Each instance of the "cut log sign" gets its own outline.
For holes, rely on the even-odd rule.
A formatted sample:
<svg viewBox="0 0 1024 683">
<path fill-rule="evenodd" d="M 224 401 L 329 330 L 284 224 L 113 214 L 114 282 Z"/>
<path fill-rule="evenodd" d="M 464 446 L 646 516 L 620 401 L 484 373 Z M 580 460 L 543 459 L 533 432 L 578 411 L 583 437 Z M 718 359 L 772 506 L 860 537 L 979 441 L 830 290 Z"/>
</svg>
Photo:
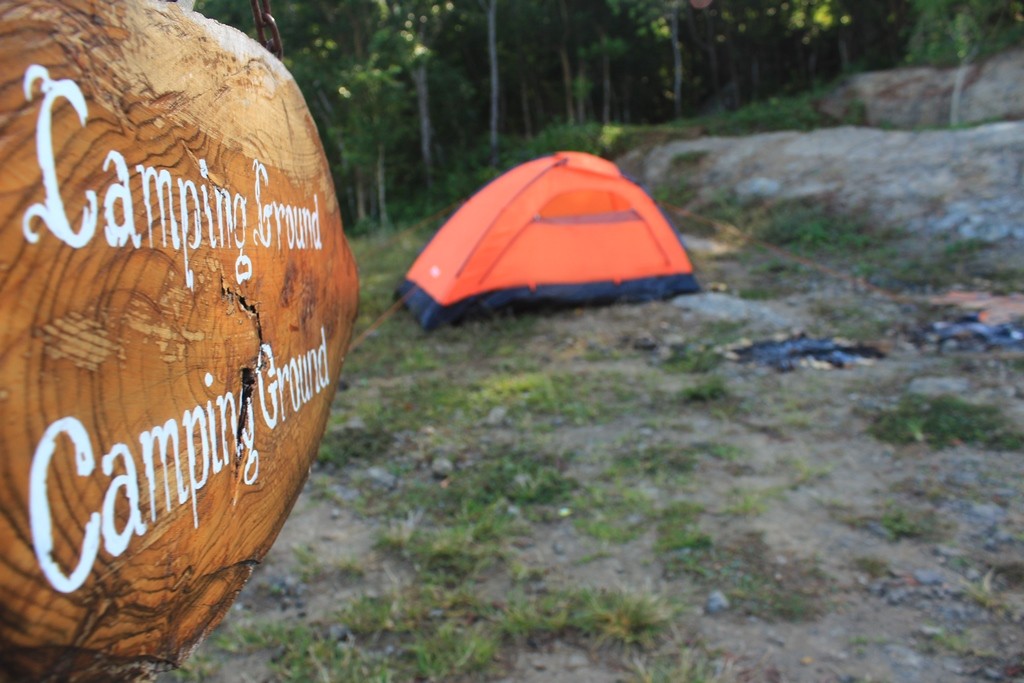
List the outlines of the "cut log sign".
<svg viewBox="0 0 1024 683">
<path fill-rule="evenodd" d="M 314 123 L 286 67 L 248 37 L 178 5 L 154 0 L 0 0 L 0 323 L 0 680 L 129 680 L 180 664 L 223 615 L 280 530 L 315 459 L 354 320 L 358 287 L 355 265 L 344 238 L 335 192 Z"/>
</svg>

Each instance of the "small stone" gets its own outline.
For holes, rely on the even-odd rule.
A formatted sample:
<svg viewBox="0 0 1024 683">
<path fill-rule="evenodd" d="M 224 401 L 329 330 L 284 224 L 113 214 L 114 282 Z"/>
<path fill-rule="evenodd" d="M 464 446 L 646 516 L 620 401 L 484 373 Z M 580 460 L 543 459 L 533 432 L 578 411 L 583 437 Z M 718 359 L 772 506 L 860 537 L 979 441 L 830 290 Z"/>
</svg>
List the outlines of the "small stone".
<svg viewBox="0 0 1024 683">
<path fill-rule="evenodd" d="M 453 463 L 448 458 L 438 457 L 433 460 L 431 464 L 431 471 L 433 476 L 438 479 L 445 479 L 453 472 L 454 468 Z"/>
<path fill-rule="evenodd" d="M 566 551 L 564 546 L 558 542 L 554 542 L 551 547 L 553 553 L 560 556 L 564 555 Z"/>
<path fill-rule="evenodd" d="M 930 637 L 935 637 L 939 636 L 943 634 L 943 629 L 940 627 L 929 625 L 924 625 L 919 628 L 919 632 L 923 635 Z"/>
<path fill-rule="evenodd" d="M 898 605 L 906 599 L 908 595 L 908 590 L 901 588 L 897 588 L 888 592 L 886 596 L 886 602 L 891 605 Z"/>
<path fill-rule="evenodd" d="M 529 488 L 533 483 L 533 479 L 530 474 L 524 473 L 520 473 L 515 475 L 513 479 L 513 483 L 516 488 Z"/>
<path fill-rule="evenodd" d="M 777 180 L 764 177 L 752 177 L 737 184 L 734 189 L 736 194 L 742 198 L 747 199 L 757 199 L 770 198 L 778 195 L 782 188 L 781 183 Z"/>
<path fill-rule="evenodd" d="M 716 614 L 729 609 L 730 604 L 724 593 L 718 590 L 715 590 L 708 595 L 705 607 L 705 612 L 710 615 Z"/>
<path fill-rule="evenodd" d="M 958 377 L 919 377 L 912 380 L 907 387 L 907 393 L 928 396 L 937 396 L 949 394 L 956 395 L 963 395 L 969 391 L 970 385 L 966 378 Z"/>
<path fill-rule="evenodd" d="M 367 469 L 366 474 L 371 481 L 381 487 L 387 489 L 392 489 L 396 487 L 399 479 L 394 475 L 381 467 L 374 466 Z"/>
<path fill-rule="evenodd" d="M 1001 506 L 994 504 L 972 503 L 969 508 L 967 514 L 974 519 L 985 524 L 996 524 L 1002 521 L 1006 517 L 1006 512 Z"/>
<path fill-rule="evenodd" d="M 359 416 L 351 416 L 344 424 L 344 428 L 350 430 L 365 430 L 367 427 L 365 420 Z"/>
<path fill-rule="evenodd" d="M 352 640 L 353 634 L 350 628 L 342 624 L 332 624 L 328 629 L 328 639 L 339 642 L 347 642 Z"/>
<path fill-rule="evenodd" d="M 505 421 L 508 411 L 504 406 L 496 406 L 490 410 L 490 411 L 484 420 L 485 425 L 490 426 L 501 426 Z"/>
<path fill-rule="evenodd" d="M 935 570 L 923 569 L 913 571 L 913 577 L 916 582 L 924 586 L 936 586 L 944 583 L 944 578 L 942 574 Z"/>
<path fill-rule="evenodd" d="M 637 350 L 646 351 L 654 350 L 658 348 L 658 344 L 656 340 L 648 336 L 643 336 L 633 340 L 633 348 Z"/>
<path fill-rule="evenodd" d="M 892 644 L 886 647 L 885 649 L 890 658 L 898 665 L 904 666 L 913 669 L 920 669 L 923 665 L 923 660 L 920 654 L 905 646 Z"/>
<path fill-rule="evenodd" d="M 568 657 L 567 664 L 570 669 L 575 669 L 588 666 L 589 664 L 589 660 L 586 655 L 577 652 L 572 654 Z"/>
</svg>

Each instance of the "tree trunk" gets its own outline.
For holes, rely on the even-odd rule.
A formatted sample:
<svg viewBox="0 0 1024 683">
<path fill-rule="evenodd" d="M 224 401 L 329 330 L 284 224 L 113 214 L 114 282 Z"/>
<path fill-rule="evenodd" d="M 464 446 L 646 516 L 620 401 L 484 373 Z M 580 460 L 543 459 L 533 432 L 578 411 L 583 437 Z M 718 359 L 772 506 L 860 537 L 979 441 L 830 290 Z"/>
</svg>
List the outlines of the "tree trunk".
<svg viewBox="0 0 1024 683">
<path fill-rule="evenodd" d="M 529 93 L 527 81 L 524 77 L 521 82 L 520 93 L 520 101 L 523 120 L 524 134 L 527 139 L 532 139 L 533 135 L 532 126 L 532 122 L 529 103 Z"/>
<path fill-rule="evenodd" d="M 582 124 L 586 123 L 587 117 L 587 90 L 585 86 L 587 79 L 586 61 L 580 58 L 579 63 L 579 73 L 574 88 L 577 101 L 576 109 L 578 123 Z"/>
<path fill-rule="evenodd" d="M 490 140 L 491 156 L 490 163 L 492 167 L 497 167 L 499 162 L 499 144 L 498 133 L 499 111 L 499 79 L 496 33 L 496 18 L 497 0 L 488 0 L 485 6 L 485 0 L 478 0 L 481 6 L 487 12 L 488 42 L 488 51 L 490 70 Z"/>
<path fill-rule="evenodd" d="M 612 94 L 611 71 L 611 62 L 606 32 L 602 28 L 598 30 L 601 43 L 604 48 L 601 55 L 602 77 L 602 124 L 606 126 L 610 124 L 611 118 L 611 104 Z"/>
<path fill-rule="evenodd" d="M 715 41 L 712 10 L 708 9 L 703 10 L 706 17 L 706 35 L 704 40 L 700 39 L 697 32 L 695 16 L 691 3 L 687 2 L 683 4 L 687 14 L 687 24 L 692 43 L 707 53 L 711 72 L 711 87 L 714 99 L 718 103 L 720 93 L 720 85 L 719 68 Z"/>
<path fill-rule="evenodd" d="M 713 20 L 713 14 L 708 9 L 706 12 L 706 45 L 712 76 L 712 88 L 716 101 L 720 100 L 721 81 L 720 83 L 719 65 Z"/>
<path fill-rule="evenodd" d="M 359 167 L 355 167 L 356 203 L 356 214 L 357 222 L 361 222 L 368 217 L 366 184 L 365 177 L 362 171 Z"/>
<path fill-rule="evenodd" d="M 563 23 L 563 32 L 562 39 L 559 45 L 559 55 L 562 73 L 566 113 L 566 122 L 572 124 L 576 118 L 573 101 L 573 81 L 571 64 L 568 47 L 570 31 L 570 26 L 567 6 L 564 0 L 560 0 L 559 7 Z"/>
<path fill-rule="evenodd" d="M 682 67 L 682 56 L 680 43 L 679 22 L 679 0 L 675 0 L 672 4 L 670 15 L 670 25 L 672 46 L 673 64 L 673 110 L 675 118 L 681 118 L 682 112 L 682 82 L 683 78 Z"/>
<path fill-rule="evenodd" d="M 565 103 L 565 108 L 566 122 L 572 124 L 575 119 L 575 113 L 573 99 L 573 94 L 571 65 L 567 47 L 563 42 L 559 47 L 559 54 L 562 72 Z"/>
<path fill-rule="evenodd" d="M 390 226 L 390 221 L 387 209 L 386 194 L 386 177 L 385 154 L 385 146 L 381 142 L 378 146 L 378 150 L 376 170 L 376 179 L 379 216 L 381 224 L 386 227 Z"/>
<path fill-rule="evenodd" d="M 970 66 L 976 53 L 976 49 L 972 49 L 961 61 L 955 75 L 954 88 L 952 93 L 950 111 L 950 125 L 955 126 L 960 124 L 960 111 L 963 91 Z"/>
<path fill-rule="evenodd" d="M 142 679 L 179 663 L 216 626 L 274 541 L 314 462 L 355 318 L 358 291 L 355 265 L 343 236 L 335 191 L 316 129 L 297 86 L 283 66 L 251 38 L 176 4 L 107 0 L 3 0 L 0 4 L 0 88 L 14 95 L 0 101 L 0 149 L 6 167 L 0 177 L 0 253 L 7 255 L 0 287 L 0 342 L 9 361 L 0 365 L 4 417 L 0 427 L 0 674 L 3 680 L 110 681 Z"/>
<path fill-rule="evenodd" d="M 429 90 L 426 65 L 420 62 L 413 70 L 413 78 L 416 91 L 420 124 L 420 133 L 421 153 L 427 185 L 428 189 L 433 187 L 432 131 L 429 103 Z"/>
</svg>

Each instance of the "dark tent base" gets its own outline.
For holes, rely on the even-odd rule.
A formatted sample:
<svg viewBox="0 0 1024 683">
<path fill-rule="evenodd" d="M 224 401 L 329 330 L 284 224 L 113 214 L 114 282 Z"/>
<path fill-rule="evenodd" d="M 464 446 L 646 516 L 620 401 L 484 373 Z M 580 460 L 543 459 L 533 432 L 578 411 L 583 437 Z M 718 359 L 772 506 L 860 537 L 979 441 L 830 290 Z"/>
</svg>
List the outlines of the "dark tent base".
<svg viewBox="0 0 1024 683">
<path fill-rule="evenodd" d="M 442 306 L 411 281 L 405 279 L 395 294 L 402 299 L 425 330 L 432 330 L 444 324 L 454 324 L 464 319 L 492 315 L 500 310 L 542 307 L 571 307 L 583 305 L 604 305 L 616 303 L 634 303 L 666 299 L 677 295 L 700 292 L 700 287 L 692 274 L 637 279 L 620 283 L 604 282 L 568 285 L 546 285 L 533 288 L 525 287 L 497 290 L 465 299 L 448 306 Z"/>
</svg>

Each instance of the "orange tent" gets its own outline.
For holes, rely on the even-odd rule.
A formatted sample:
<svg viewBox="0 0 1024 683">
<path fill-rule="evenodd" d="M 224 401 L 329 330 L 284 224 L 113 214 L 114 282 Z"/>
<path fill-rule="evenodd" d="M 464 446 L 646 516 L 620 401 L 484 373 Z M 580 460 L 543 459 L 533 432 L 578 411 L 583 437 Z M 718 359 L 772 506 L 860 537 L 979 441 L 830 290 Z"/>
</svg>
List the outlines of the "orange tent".
<svg viewBox="0 0 1024 683">
<path fill-rule="evenodd" d="M 680 237 L 647 193 L 621 173 L 614 163 L 586 153 L 561 152 L 516 166 L 478 191 L 441 227 L 410 268 L 398 292 L 426 330 L 458 320 L 471 313 L 528 303 L 578 304 L 659 299 L 699 290 Z"/>
</svg>

